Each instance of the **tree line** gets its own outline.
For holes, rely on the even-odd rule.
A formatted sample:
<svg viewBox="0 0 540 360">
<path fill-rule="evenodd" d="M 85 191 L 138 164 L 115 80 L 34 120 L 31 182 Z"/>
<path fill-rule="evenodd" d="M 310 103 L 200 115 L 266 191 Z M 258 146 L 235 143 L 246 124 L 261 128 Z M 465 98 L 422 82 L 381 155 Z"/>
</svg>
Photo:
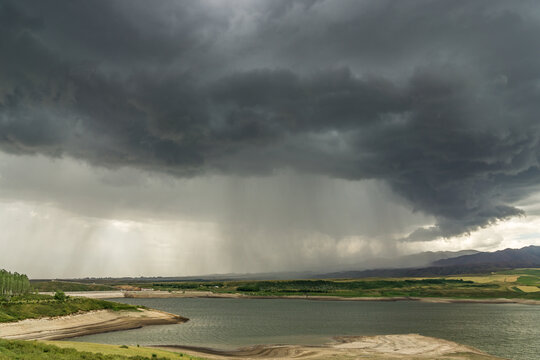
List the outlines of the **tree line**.
<svg viewBox="0 0 540 360">
<path fill-rule="evenodd" d="M 18 295 L 28 293 L 30 290 L 30 283 L 28 277 L 24 274 L 20 274 L 16 272 L 12 273 L 6 270 L 2 269 L 0 272 L 0 296 L 11 295 Z"/>
</svg>

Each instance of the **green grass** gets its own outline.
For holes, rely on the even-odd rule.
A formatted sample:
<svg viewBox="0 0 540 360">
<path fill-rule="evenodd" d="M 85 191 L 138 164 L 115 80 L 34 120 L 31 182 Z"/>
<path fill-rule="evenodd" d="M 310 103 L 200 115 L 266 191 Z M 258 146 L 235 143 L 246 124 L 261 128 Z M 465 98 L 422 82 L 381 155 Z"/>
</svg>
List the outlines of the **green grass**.
<svg viewBox="0 0 540 360">
<path fill-rule="evenodd" d="M 540 277 L 540 269 L 514 269 L 510 270 L 496 272 L 499 274 L 516 275 L 521 275 L 521 274 L 525 275 L 529 275 L 533 276 Z"/>
<path fill-rule="evenodd" d="M 44 343 L 64 348 L 72 348 L 83 352 L 100 353 L 110 355 L 135 356 L 141 356 L 151 358 L 154 353 L 160 358 L 173 359 L 202 360 L 202 358 L 191 356 L 184 353 L 178 353 L 152 348 L 140 347 L 132 345 L 113 345 L 81 342 L 59 341 L 45 341 Z"/>
<path fill-rule="evenodd" d="M 517 280 L 518 283 L 522 285 L 525 285 L 536 286 L 540 285 L 540 277 L 532 276 L 520 276 Z"/>
<path fill-rule="evenodd" d="M 181 359 L 196 360 L 201 359 L 183 354 L 169 352 L 156 349 L 132 346 L 125 348 L 119 346 L 113 345 L 92 344 L 71 342 L 48 342 L 26 341 L 9 341 L 0 339 L 0 360 L 9 359 L 32 360 L 36 359 L 45 360 L 108 360 L 144 360 L 148 359 L 159 360 Z"/>
<path fill-rule="evenodd" d="M 9 300 L 3 299 L 0 303 L 0 322 L 12 322 L 25 319 L 69 315 L 74 313 L 106 309 L 117 311 L 123 310 L 138 311 L 136 306 L 95 299 L 76 297 L 70 297 L 64 301 L 57 301 L 52 296 L 42 295 L 28 295 L 24 296 L 14 297 Z"/>
<path fill-rule="evenodd" d="M 110 285 L 98 284 L 90 284 L 74 282 L 56 281 L 30 281 L 31 285 L 34 290 L 42 292 L 55 292 L 59 290 L 64 291 L 111 291 L 118 289 Z"/>
<path fill-rule="evenodd" d="M 155 282 L 151 284 L 154 289 L 159 290 L 172 290 L 170 289 L 179 290 L 198 290 L 205 291 L 218 289 L 224 287 L 226 283 L 222 282 Z M 143 287 L 148 287 L 148 284 L 138 284 L 138 286 Z"/>
</svg>

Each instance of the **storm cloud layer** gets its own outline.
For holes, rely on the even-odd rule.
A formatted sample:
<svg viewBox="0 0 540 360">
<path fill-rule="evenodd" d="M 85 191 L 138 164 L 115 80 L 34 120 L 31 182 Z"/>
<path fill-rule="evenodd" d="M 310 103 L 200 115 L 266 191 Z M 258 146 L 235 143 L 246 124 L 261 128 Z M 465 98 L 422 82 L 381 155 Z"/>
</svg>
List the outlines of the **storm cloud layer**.
<svg viewBox="0 0 540 360">
<path fill-rule="evenodd" d="M 512 204 L 538 190 L 540 142 L 540 46 L 540 7 L 536 1 L 222 1 L 50 1 L 0 0 L 0 148 L 4 153 L 79 158 L 94 166 L 110 168 L 131 167 L 181 178 L 205 175 L 266 176 L 284 169 L 342 179 L 383 181 L 417 211 L 436 218 L 436 225 L 411 232 L 403 241 L 425 241 L 463 234 L 524 213 Z"/>
</svg>

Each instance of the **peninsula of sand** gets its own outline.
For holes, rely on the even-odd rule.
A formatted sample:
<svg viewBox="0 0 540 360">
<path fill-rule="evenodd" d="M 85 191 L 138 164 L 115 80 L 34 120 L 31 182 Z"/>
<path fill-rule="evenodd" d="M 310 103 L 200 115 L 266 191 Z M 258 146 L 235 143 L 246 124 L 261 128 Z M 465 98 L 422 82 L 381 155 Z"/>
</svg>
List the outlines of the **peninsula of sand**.
<svg viewBox="0 0 540 360">
<path fill-rule="evenodd" d="M 182 346 L 163 346 L 158 348 L 170 351 L 176 351 L 208 359 L 298 359 L 313 360 L 332 359 L 347 360 L 351 359 L 384 360 L 392 359 L 407 360 L 435 359 L 442 360 L 501 360 L 501 358 L 490 355 L 468 346 L 461 345 L 451 341 L 414 334 L 405 334 L 403 335 L 354 336 L 335 338 L 333 343 L 317 346 L 295 345 L 260 345 L 232 350 L 217 350 L 213 349 Z"/>
<path fill-rule="evenodd" d="M 139 309 L 139 311 L 121 311 L 103 310 L 93 311 L 65 316 L 34 319 L 28 319 L 11 323 L 4 323 L 0 324 L 0 338 L 9 339 L 38 340 L 56 340 L 112 331 L 133 329 L 148 325 L 158 325 L 182 323 L 188 321 L 188 319 L 180 316 L 157 310 L 149 309 Z"/>
</svg>

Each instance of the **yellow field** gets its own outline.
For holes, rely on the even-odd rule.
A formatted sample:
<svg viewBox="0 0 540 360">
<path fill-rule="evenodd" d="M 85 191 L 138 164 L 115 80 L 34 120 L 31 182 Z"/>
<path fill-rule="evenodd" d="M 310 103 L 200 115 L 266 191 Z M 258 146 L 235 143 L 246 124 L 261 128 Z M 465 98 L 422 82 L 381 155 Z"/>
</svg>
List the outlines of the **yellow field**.
<svg viewBox="0 0 540 360">
<path fill-rule="evenodd" d="M 503 282 L 512 283 L 517 281 L 517 279 L 520 275 L 493 274 L 494 275 L 478 276 L 466 276 L 456 275 L 446 277 L 449 279 L 462 279 L 465 281 L 473 281 L 477 283 Z"/>
<path fill-rule="evenodd" d="M 110 355 L 137 356 L 137 355 L 151 358 L 154 353 L 159 357 L 171 359 L 177 359 L 202 360 L 202 358 L 190 356 L 185 354 L 175 353 L 157 349 L 132 346 L 128 346 L 128 348 L 122 348 L 118 345 L 112 345 L 80 342 L 58 341 L 41 341 L 41 342 L 63 348 L 73 348 L 79 351 L 105 354 Z"/>
<path fill-rule="evenodd" d="M 516 282 L 520 275 L 491 274 L 493 275 L 476 276 L 474 275 L 453 275 L 430 277 L 418 277 L 396 278 L 379 278 L 386 280 L 402 280 L 406 279 L 411 280 L 420 280 L 441 278 L 450 279 L 461 279 L 465 281 L 472 281 L 478 283 L 492 283 L 490 282 L 512 283 Z M 344 280 L 347 281 L 354 281 L 357 279 L 352 279 L 350 280 Z"/>
<path fill-rule="evenodd" d="M 515 286 L 519 289 L 525 292 L 536 292 L 540 291 L 540 288 L 536 287 L 538 286 L 530 286 L 523 285 L 519 286 Z"/>
</svg>

